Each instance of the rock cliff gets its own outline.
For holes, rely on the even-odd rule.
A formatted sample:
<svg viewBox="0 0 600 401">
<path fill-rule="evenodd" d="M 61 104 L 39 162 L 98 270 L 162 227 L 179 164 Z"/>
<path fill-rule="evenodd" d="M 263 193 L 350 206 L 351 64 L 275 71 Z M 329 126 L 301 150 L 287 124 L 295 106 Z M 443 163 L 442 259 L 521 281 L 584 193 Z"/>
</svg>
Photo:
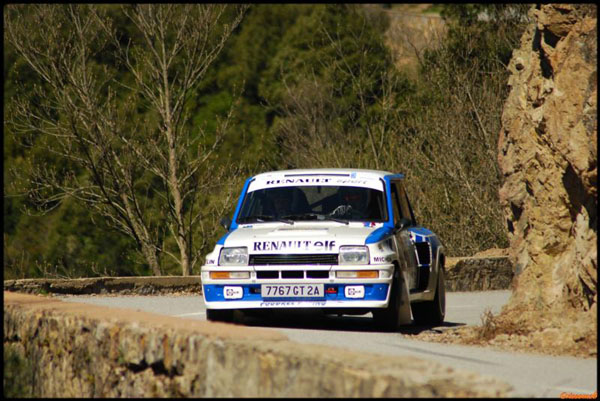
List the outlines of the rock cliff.
<svg viewBox="0 0 600 401">
<path fill-rule="evenodd" d="M 512 260 L 516 268 L 513 297 L 501 315 L 523 324 L 529 319 L 537 323 L 526 323 L 535 331 L 568 326 L 577 332 L 576 337 L 597 340 L 597 114 L 597 21 L 596 6 L 551 4 L 532 7 L 529 14 L 533 21 L 521 38 L 521 47 L 514 51 L 509 67 L 511 75 L 509 79 L 510 93 L 503 110 L 498 159 L 504 179 L 499 195 L 507 220 Z"/>
</svg>

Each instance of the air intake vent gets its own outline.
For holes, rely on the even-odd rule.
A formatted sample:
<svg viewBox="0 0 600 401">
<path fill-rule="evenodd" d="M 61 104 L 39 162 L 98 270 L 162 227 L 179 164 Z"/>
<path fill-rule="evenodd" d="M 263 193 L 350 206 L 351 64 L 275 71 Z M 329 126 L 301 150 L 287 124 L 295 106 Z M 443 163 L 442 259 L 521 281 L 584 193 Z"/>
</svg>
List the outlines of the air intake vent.
<svg viewBox="0 0 600 401">
<path fill-rule="evenodd" d="M 338 265 L 338 254 L 278 254 L 276 255 L 250 255 L 249 260 L 249 265 L 324 265 Z"/>
<path fill-rule="evenodd" d="M 281 278 L 284 279 L 303 279 L 304 277 L 304 271 L 300 270 L 302 271 L 281 271 Z"/>
<path fill-rule="evenodd" d="M 415 246 L 419 265 L 429 265 L 431 262 L 431 250 L 430 246 L 428 242 L 417 242 L 419 243 L 415 243 Z"/>
<path fill-rule="evenodd" d="M 310 271 L 306 271 L 306 277 L 312 279 L 325 279 L 329 278 L 329 271 L 314 271 L 308 270 Z"/>
<path fill-rule="evenodd" d="M 257 271 L 257 278 L 260 279 L 278 279 L 279 277 L 279 271 Z"/>
</svg>

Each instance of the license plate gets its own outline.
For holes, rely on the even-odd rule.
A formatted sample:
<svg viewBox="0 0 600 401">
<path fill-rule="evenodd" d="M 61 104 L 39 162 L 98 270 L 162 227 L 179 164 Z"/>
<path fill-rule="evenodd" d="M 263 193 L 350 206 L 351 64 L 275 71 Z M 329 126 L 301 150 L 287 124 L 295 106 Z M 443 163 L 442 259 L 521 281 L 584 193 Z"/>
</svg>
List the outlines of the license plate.
<svg viewBox="0 0 600 401">
<path fill-rule="evenodd" d="M 324 298 L 324 284 L 263 284 L 261 287 L 261 296 L 264 298 Z"/>
</svg>

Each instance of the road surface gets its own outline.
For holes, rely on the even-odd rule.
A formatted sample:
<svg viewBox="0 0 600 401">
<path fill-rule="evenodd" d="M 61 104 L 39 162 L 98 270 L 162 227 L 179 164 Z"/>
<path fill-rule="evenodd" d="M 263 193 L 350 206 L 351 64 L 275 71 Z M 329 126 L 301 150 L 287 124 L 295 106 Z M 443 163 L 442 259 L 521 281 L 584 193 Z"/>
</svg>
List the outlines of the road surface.
<svg viewBox="0 0 600 401">
<path fill-rule="evenodd" d="M 272 318 L 240 318 L 239 323 L 255 326 L 270 327 L 287 335 L 290 340 L 304 344 L 319 344 L 345 348 L 357 351 L 383 354 L 389 356 L 409 355 L 438 362 L 456 369 L 473 371 L 505 381 L 514 387 L 513 397 L 560 397 L 561 393 L 590 394 L 597 390 L 597 359 L 586 358 L 560 357 L 504 351 L 487 347 L 435 343 L 411 339 L 407 334 L 414 334 L 422 330 L 444 330 L 454 326 L 481 324 L 481 317 L 486 309 L 497 315 L 510 296 L 510 291 L 484 291 L 480 292 L 447 292 L 447 316 L 443 326 L 435 328 L 408 327 L 396 333 L 378 331 L 371 319 L 370 314 L 363 316 L 326 316 L 298 311 L 290 316 L 276 316 Z M 111 307 L 132 309 L 189 319 L 206 319 L 206 312 L 202 299 L 197 296 L 108 296 L 59 296 L 63 301 L 87 303 Z"/>
</svg>

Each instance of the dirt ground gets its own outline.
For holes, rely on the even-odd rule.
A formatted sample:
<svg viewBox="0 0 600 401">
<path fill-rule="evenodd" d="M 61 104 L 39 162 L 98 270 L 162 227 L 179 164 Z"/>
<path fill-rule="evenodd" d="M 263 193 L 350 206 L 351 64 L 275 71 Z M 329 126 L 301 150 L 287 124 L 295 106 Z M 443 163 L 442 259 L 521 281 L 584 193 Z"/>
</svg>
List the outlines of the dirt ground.
<svg viewBox="0 0 600 401">
<path fill-rule="evenodd" d="M 504 310 L 498 315 L 494 315 L 487 310 L 481 317 L 482 323 L 477 326 L 449 327 L 438 330 L 431 330 L 422 332 L 411 337 L 419 340 L 446 343 L 486 346 L 504 350 L 559 356 L 570 356 L 584 358 L 597 358 L 597 336 L 598 332 L 596 310 L 585 313 L 577 311 L 533 311 L 512 309 L 508 311 Z"/>
<path fill-rule="evenodd" d="M 476 326 L 450 327 L 426 331 L 410 336 L 415 339 L 443 343 L 486 346 L 511 351 L 590 358 L 597 358 L 597 337 L 598 330 L 596 309 L 585 312 L 569 309 L 557 311 L 550 310 L 536 311 L 512 307 L 508 304 L 499 315 L 494 315 L 488 310 L 481 317 L 481 324 Z M 477 253 L 472 257 L 508 257 L 508 249 L 493 248 Z M 446 260 L 446 268 L 451 269 L 461 258 L 450 258 Z"/>
</svg>

